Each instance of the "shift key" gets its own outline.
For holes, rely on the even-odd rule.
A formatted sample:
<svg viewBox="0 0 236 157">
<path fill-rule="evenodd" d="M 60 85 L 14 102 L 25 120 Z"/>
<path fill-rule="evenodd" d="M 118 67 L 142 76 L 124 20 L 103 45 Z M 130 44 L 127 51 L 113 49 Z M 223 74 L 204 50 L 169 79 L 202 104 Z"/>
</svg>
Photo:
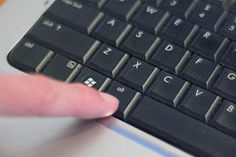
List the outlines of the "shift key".
<svg viewBox="0 0 236 157">
<path fill-rule="evenodd" d="M 29 31 L 29 35 L 43 43 L 48 47 L 52 49 L 56 49 L 58 51 L 63 53 L 63 55 L 70 57 L 68 58 L 73 58 L 74 60 L 79 62 L 83 64 L 87 61 L 99 44 L 99 42 L 81 33 L 71 29 L 63 25 L 46 18 L 41 18 L 37 24 Z"/>
</svg>

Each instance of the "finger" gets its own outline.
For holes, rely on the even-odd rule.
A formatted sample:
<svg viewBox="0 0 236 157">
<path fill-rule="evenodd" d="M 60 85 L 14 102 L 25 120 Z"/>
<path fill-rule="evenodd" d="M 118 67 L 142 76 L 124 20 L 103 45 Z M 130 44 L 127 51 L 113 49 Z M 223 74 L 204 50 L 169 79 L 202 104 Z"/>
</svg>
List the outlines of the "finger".
<svg viewBox="0 0 236 157">
<path fill-rule="evenodd" d="M 54 80 L 44 76 L 38 75 L 4 75 L 0 77 L 0 114 L 10 115 L 27 116 L 37 115 L 38 116 L 74 116 L 82 118 L 90 118 L 105 117 L 110 115 L 114 113 L 118 106 L 118 100 L 114 97 L 110 95 L 104 93 L 100 93 L 93 89 L 81 84 L 68 84 Z"/>
<path fill-rule="evenodd" d="M 3 3 L 6 1 L 4 0 L 0 0 L 0 6 L 4 4 Z"/>
</svg>

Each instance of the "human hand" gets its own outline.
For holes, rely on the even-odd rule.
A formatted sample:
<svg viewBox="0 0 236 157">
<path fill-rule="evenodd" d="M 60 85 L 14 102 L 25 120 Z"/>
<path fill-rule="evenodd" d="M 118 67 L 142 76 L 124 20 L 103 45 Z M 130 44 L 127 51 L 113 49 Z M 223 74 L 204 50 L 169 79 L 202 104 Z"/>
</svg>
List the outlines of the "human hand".
<svg viewBox="0 0 236 157">
<path fill-rule="evenodd" d="M 110 95 L 104 93 L 100 93 L 93 89 L 81 84 L 68 84 L 54 80 L 45 76 L 39 75 L 2 75 L 0 78 L 0 115 L 28 116 L 72 116 L 81 118 L 85 119 L 103 117 L 110 116 L 117 110 L 119 102 L 116 98 Z"/>
</svg>

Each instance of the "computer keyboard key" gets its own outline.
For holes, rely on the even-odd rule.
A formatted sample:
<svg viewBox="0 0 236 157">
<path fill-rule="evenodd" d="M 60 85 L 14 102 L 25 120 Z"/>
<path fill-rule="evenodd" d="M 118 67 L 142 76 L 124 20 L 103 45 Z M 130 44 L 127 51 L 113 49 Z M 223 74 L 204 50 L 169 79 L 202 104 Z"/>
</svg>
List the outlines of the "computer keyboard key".
<svg viewBox="0 0 236 157">
<path fill-rule="evenodd" d="M 190 53 L 183 48 L 165 41 L 164 41 L 154 53 L 152 57 L 150 58 L 150 62 L 156 65 L 161 68 L 171 72 L 174 73 L 178 74 L 182 67 L 182 66 L 186 61 L 186 60 L 190 55 Z"/>
<path fill-rule="evenodd" d="M 102 18 L 103 16 L 103 14 L 99 12 L 99 10 L 92 8 L 82 4 L 83 3 L 76 2 L 76 0 L 71 0 L 71 2 L 69 4 L 67 1 L 63 0 L 57 0 L 47 12 L 47 15 L 62 22 L 63 23 L 75 29 L 83 32 L 89 34 L 95 27 Z"/>
<path fill-rule="evenodd" d="M 226 66 L 228 66 L 228 67 L 233 69 L 236 70 L 236 43 L 234 42 L 233 41 L 225 52 L 224 54 L 221 58 L 221 63 Z"/>
<path fill-rule="evenodd" d="M 102 23 L 97 27 L 93 33 L 93 36 L 106 43 L 108 43 L 114 46 L 118 47 L 125 37 L 129 32 L 132 27 L 132 26 L 124 22 L 119 20 L 112 17 L 107 17 L 109 16 L 105 17 Z"/>
<path fill-rule="evenodd" d="M 145 30 L 146 31 L 156 34 L 157 34 L 162 27 L 166 22 L 168 19 L 170 15 L 169 13 L 164 13 L 166 12 L 162 11 L 155 6 L 153 5 L 146 5 L 142 7 L 134 17 L 133 19 L 133 23 L 137 26 Z"/>
<path fill-rule="evenodd" d="M 73 81 L 73 83 L 82 83 L 87 86 L 95 89 L 99 91 L 104 91 L 109 84 L 110 83 L 110 79 L 99 73 L 89 68 L 85 67 L 86 68 L 83 68 L 79 74 Z"/>
<path fill-rule="evenodd" d="M 97 51 L 95 54 L 88 63 L 89 66 L 101 72 L 110 77 L 114 78 L 126 62 L 129 56 L 123 52 L 119 50 L 105 44 L 103 44 Z"/>
<path fill-rule="evenodd" d="M 165 103 L 169 105 L 174 107 L 177 106 L 182 97 L 186 91 L 189 85 L 189 83 L 173 75 L 166 72 L 162 71 L 158 76 L 157 78 L 148 90 L 147 93 L 148 95 Z"/>
<path fill-rule="evenodd" d="M 79 0 L 79 2 L 86 4 L 86 5 L 100 9 L 106 4 L 107 0 Z"/>
<path fill-rule="evenodd" d="M 190 21 L 205 28 L 212 30 L 216 30 L 217 28 L 217 23 L 220 18 L 223 14 L 224 10 L 221 8 L 219 8 L 209 3 L 203 2 L 204 1 L 199 1 L 190 15 L 189 18 Z"/>
<path fill-rule="evenodd" d="M 234 102 L 236 102 L 236 72 L 233 71 L 226 68 L 220 73 L 220 75 L 214 86 L 212 90 L 217 93 L 221 96 L 230 100 Z"/>
<path fill-rule="evenodd" d="M 200 57 L 196 55 L 193 55 L 190 60 L 181 73 L 181 76 L 189 81 L 197 84 L 205 88 L 209 88 L 212 84 L 212 82 L 218 73 L 219 69 L 220 69 L 218 65 L 217 67 L 217 64 L 207 59 Z"/>
<path fill-rule="evenodd" d="M 178 107 L 179 109 L 187 114 L 203 121 L 204 122 L 208 122 L 209 119 L 214 112 L 214 110 L 217 106 L 219 102 L 220 99 L 214 94 L 208 91 L 193 85 L 187 93 L 185 97 Z"/>
<path fill-rule="evenodd" d="M 140 91 L 140 92 L 144 92 L 152 81 L 156 75 L 158 71 L 157 68 L 154 67 L 147 63 L 135 58 L 131 58 L 130 60 L 123 70 L 116 78 L 125 84 Z"/>
<path fill-rule="evenodd" d="M 230 12 L 236 13 L 236 2 L 234 0 L 234 3 L 230 6 L 229 11 L 230 9 Z"/>
<path fill-rule="evenodd" d="M 110 0 L 104 7 L 103 9 L 112 15 L 116 17 L 122 19 L 120 20 L 128 21 L 136 11 L 141 3 L 141 1 L 139 0 Z"/>
<path fill-rule="evenodd" d="M 205 57 L 209 59 L 214 60 L 216 61 L 221 53 L 226 44 L 226 42 L 223 37 L 213 32 L 208 31 L 204 29 L 201 29 L 199 32 L 199 33 L 190 45 L 189 48 L 192 51 Z"/>
<path fill-rule="evenodd" d="M 26 72 L 37 72 L 37 73 L 41 71 L 52 57 L 53 57 L 54 53 L 54 52 L 46 48 L 41 46 L 30 40 L 25 38 L 23 38 L 10 53 L 8 56 L 8 60 L 10 64 Z"/>
<path fill-rule="evenodd" d="M 58 80 L 69 82 L 73 80 L 74 78 L 78 73 L 81 67 L 78 63 L 65 57 L 58 54 L 57 54 L 51 61 L 47 66 L 41 73 L 47 76 L 51 77 Z"/>
<path fill-rule="evenodd" d="M 140 97 L 140 93 L 139 93 L 132 89 L 118 82 L 116 82 L 114 81 L 111 85 L 106 92 L 114 96 L 119 99 L 119 107 L 117 111 L 114 115 L 119 118 L 124 120 L 132 109 L 136 104 Z"/>
<path fill-rule="evenodd" d="M 236 140 L 233 138 L 209 126 L 178 111 L 159 102 L 154 100 L 147 97 L 144 98 L 137 106 L 132 113 L 128 117 L 129 122 L 135 126 L 145 131 L 174 145 L 178 147 L 187 151 L 196 156 L 205 157 L 231 157 L 235 156 L 236 152 Z"/>
<path fill-rule="evenodd" d="M 236 104 L 229 101 L 224 101 L 223 104 L 221 104 L 218 110 L 213 119 L 213 126 L 231 135 L 232 136 L 236 137 Z"/>
<path fill-rule="evenodd" d="M 149 58 L 154 51 L 155 49 L 158 45 L 160 41 L 160 39 L 153 35 L 143 31 L 139 29 L 135 29 L 131 34 L 123 43 L 121 46 L 121 47 L 124 51 L 140 58 L 142 58 L 146 60 Z"/>
<path fill-rule="evenodd" d="M 64 55 L 74 59 L 75 60 L 81 63 L 85 63 L 99 45 L 100 42 L 97 41 L 93 39 L 86 35 L 71 29 L 67 27 L 52 20 L 45 18 L 41 18 L 35 26 L 29 31 L 29 35 L 43 43 L 49 47 L 53 49 L 55 49 Z"/>
<path fill-rule="evenodd" d="M 227 0 L 204 0 L 206 1 L 213 4 L 218 7 L 221 8 L 223 8 L 223 3 Z"/>
<path fill-rule="evenodd" d="M 220 33 L 229 38 L 235 41 L 236 41 L 236 15 L 234 14 L 229 14 L 227 17 L 226 21 L 224 23 L 221 27 L 219 31 Z"/>
<path fill-rule="evenodd" d="M 178 16 L 185 17 L 187 10 L 191 5 L 193 2 L 193 0 L 163 0 L 161 4 L 160 3 L 160 8 L 173 14 Z"/>
<path fill-rule="evenodd" d="M 196 28 L 193 24 L 186 21 L 180 18 L 176 17 L 172 17 L 172 18 L 166 26 L 165 26 L 160 35 L 162 38 L 168 41 L 173 42 L 183 47 L 186 47 L 189 43 L 196 32 L 197 30 L 197 26 Z"/>
</svg>

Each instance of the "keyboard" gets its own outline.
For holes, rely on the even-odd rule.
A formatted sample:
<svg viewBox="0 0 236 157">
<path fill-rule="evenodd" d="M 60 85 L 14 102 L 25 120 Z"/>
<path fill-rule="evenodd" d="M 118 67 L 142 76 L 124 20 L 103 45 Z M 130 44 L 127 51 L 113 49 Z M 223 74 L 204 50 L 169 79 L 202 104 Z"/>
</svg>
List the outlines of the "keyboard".
<svg viewBox="0 0 236 157">
<path fill-rule="evenodd" d="M 207 157 L 233 157 L 236 153 L 236 10 L 236 5 L 231 5 L 225 9 L 224 0 L 152 0 L 148 1 L 134 0 L 57 0 L 43 15 L 8 55 L 8 60 L 11 65 L 27 73 L 40 73 L 53 78 L 70 83 L 82 83 L 92 88 L 109 93 L 117 97 L 120 101 L 119 109 L 113 116 L 129 124 L 196 156 Z"/>
</svg>

